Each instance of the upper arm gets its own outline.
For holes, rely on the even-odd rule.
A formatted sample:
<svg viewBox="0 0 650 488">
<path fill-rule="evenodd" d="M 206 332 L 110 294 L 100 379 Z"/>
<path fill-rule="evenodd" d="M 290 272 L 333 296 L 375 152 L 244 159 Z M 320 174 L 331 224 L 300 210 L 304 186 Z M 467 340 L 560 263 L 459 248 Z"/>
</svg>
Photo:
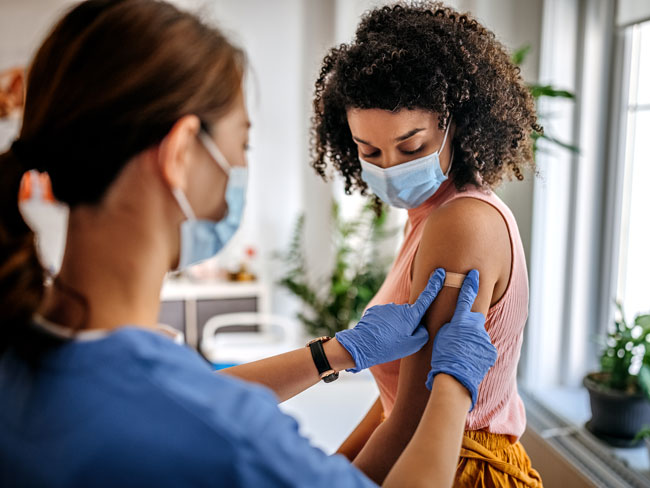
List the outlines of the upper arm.
<svg viewBox="0 0 650 488">
<path fill-rule="evenodd" d="M 479 269 L 480 279 L 479 291 L 472 310 L 487 315 L 490 305 L 498 300 L 507 286 L 511 262 L 510 242 L 507 227 L 499 212 L 488 204 L 475 199 L 463 198 L 437 209 L 427 220 L 413 265 L 410 302 L 414 302 L 424 288 L 431 274 L 437 268 L 441 267 L 450 272 L 467 274 L 471 269 Z M 424 384 L 430 368 L 433 340 L 440 327 L 451 320 L 456 306 L 459 290 L 455 288 L 443 287 L 424 318 L 430 337 L 429 342 L 423 349 L 401 361 L 396 403 L 391 417 L 396 416 L 395 421 L 408 424 L 411 430 L 415 430 L 430 394 Z"/>
</svg>

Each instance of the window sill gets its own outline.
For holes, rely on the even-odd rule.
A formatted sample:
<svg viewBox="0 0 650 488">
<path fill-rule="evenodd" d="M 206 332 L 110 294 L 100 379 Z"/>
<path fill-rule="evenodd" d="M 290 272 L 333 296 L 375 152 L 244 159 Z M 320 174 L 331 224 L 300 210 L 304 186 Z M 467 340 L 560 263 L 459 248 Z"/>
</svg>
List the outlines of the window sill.
<svg viewBox="0 0 650 488">
<path fill-rule="evenodd" d="M 546 440 L 549 445 L 557 450 L 574 466 L 594 482 L 595 486 L 610 486 L 633 487 L 650 485 L 650 463 L 647 447 L 643 444 L 635 448 L 614 448 L 594 436 L 585 429 L 585 424 L 591 417 L 588 392 L 582 388 L 558 388 L 537 392 L 521 392 L 527 411 L 529 428 Z"/>
</svg>

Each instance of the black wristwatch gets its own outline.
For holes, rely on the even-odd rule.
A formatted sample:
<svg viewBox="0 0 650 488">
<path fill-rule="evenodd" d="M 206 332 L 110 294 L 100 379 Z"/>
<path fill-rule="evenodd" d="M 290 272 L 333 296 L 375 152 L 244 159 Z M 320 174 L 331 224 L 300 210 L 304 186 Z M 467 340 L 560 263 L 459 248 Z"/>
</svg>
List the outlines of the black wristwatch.
<svg viewBox="0 0 650 488">
<path fill-rule="evenodd" d="M 332 338 L 324 336 L 309 341 L 306 346 L 310 348 L 312 357 L 321 379 L 326 383 L 330 383 L 338 379 L 339 373 L 332 369 L 324 351 L 323 344 Z"/>
</svg>

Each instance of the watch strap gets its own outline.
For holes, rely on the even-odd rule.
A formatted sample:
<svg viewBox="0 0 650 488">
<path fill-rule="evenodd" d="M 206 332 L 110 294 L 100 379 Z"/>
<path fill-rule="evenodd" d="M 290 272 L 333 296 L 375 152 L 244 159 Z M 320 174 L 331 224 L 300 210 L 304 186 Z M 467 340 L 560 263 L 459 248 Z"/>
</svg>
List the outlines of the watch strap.
<svg viewBox="0 0 650 488">
<path fill-rule="evenodd" d="M 321 337 L 308 343 L 314 363 L 322 380 L 327 383 L 331 382 L 337 379 L 339 375 L 339 373 L 333 370 L 327 358 L 322 344 L 331 338 L 327 337 Z"/>
</svg>

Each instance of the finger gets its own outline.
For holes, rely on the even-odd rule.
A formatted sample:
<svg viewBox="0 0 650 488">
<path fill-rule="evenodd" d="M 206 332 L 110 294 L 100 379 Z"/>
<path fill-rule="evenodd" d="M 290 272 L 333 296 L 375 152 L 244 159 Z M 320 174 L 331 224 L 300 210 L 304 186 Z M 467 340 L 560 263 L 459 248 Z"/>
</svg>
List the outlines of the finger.
<svg viewBox="0 0 650 488">
<path fill-rule="evenodd" d="M 413 308 L 418 318 L 418 323 L 424 315 L 435 299 L 444 283 L 446 274 L 444 268 L 438 268 L 431 276 L 425 288 L 421 293 L 416 301 L 413 305 Z"/>
<path fill-rule="evenodd" d="M 469 272 L 465 279 L 461 288 L 457 303 L 456 312 L 467 311 L 468 313 L 471 309 L 477 296 L 479 288 L 479 271 L 474 269 Z"/>
</svg>

